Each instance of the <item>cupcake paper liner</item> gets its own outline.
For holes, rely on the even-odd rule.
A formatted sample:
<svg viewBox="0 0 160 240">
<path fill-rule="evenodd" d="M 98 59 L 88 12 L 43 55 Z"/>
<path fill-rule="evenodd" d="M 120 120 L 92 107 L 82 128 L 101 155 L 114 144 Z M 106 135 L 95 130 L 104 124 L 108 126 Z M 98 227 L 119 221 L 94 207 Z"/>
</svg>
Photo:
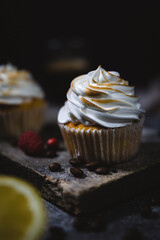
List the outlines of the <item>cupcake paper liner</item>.
<svg viewBox="0 0 160 240">
<path fill-rule="evenodd" d="M 127 161 L 133 158 L 137 154 L 140 144 L 142 129 L 144 120 L 144 116 L 141 116 L 140 120 L 136 122 L 131 125 L 128 125 L 124 127 L 114 128 L 104 128 L 100 129 L 92 128 L 87 128 L 85 127 L 81 129 L 67 126 L 67 124 L 59 124 L 66 146 L 68 150 L 72 157 L 79 157 L 83 159 L 87 162 L 97 160 L 109 165 L 122 162 Z"/>
<path fill-rule="evenodd" d="M 13 138 L 17 138 L 24 132 L 30 130 L 37 131 L 35 132 L 39 131 L 42 126 L 44 119 L 44 114 L 45 106 L 38 106 L 40 107 L 36 107 L 27 109 L 20 109 L 9 111 L 0 111 L 0 138 L 3 139 Z"/>
</svg>

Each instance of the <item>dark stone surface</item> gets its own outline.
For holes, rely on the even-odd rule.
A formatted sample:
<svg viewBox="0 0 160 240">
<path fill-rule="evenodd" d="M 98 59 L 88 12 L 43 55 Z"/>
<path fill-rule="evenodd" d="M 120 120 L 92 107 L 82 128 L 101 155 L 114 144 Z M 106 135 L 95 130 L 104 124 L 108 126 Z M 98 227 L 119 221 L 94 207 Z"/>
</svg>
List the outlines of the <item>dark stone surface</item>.
<svg viewBox="0 0 160 240">
<path fill-rule="evenodd" d="M 158 188 L 153 192 L 147 193 L 124 203 L 115 205 L 115 206 L 107 210 L 99 212 L 98 214 L 92 216 L 97 216 L 101 219 L 106 223 L 106 227 L 105 231 L 99 232 L 98 233 L 94 232 L 84 232 L 78 231 L 72 226 L 73 220 L 74 222 L 75 217 L 70 215 L 51 204 L 45 201 L 44 202 L 47 208 L 49 220 L 49 226 L 57 226 L 62 227 L 66 234 L 65 237 L 66 240 L 90 240 L 88 239 L 97 240 L 123 240 L 124 235 L 126 234 L 129 229 L 135 228 L 148 240 L 160 240 L 160 206 L 152 206 L 153 216 L 149 219 L 143 218 L 140 213 L 139 208 L 142 203 L 148 201 L 155 193 L 160 195 L 160 191 Z M 49 231 L 47 231 L 45 236 L 43 240 L 53 239 L 49 237 Z"/>
</svg>

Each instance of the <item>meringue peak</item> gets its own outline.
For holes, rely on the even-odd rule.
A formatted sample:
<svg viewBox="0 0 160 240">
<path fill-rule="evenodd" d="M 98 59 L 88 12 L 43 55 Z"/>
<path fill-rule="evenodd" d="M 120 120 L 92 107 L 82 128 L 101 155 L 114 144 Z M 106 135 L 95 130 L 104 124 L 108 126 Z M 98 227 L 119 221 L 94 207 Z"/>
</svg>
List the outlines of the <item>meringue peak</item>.
<svg viewBox="0 0 160 240">
<path fill-rule="evenodd" d="M 115 127 L 120 127 L 128 125 L 131 125 L 134 120 L 138 120 L 141 114 L 142 110 L 140 109 L 139 98 L 134 95 L 134 87 L 128 85 L 128 81 L 121 78 L 119 73 L 115 71 L 107 71 L 100 66 L 99 65 L 97 69 L 86 74 L 80 76 L 76 78 L 72 81 L 71 86 L 67 94 L 67 101 L 60 111 L 58 117 L 58 122 L 63 123 L 72 122 L 77 124 L 80 123 L 84 124 L 85 126 L 90 125 L 96 125 L 98 124 L 104 127 L 110 128 Z"/>
</svg>

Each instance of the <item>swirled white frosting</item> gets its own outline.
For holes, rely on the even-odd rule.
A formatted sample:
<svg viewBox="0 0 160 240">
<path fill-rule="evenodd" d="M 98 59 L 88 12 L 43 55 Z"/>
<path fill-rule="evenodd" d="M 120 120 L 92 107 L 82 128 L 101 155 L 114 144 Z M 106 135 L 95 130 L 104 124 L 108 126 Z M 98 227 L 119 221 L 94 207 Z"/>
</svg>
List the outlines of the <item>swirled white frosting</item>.
<svg viewBox="0 0 160 240">
<path fill-rule="evenodd" d="M 67 100 L 64 105 L 60 110 L 58 116 L 58 123 L 66 123 L 71 122 L 77 124 L 81 123 L 86 126 L 94 125 L 98 125 L 109 128 L 121 127 L 126 125 L 130 125 L 134 120 L 138 120 L 141 113 L 142 113 L 139 102 L 139 97 L 134 95 L 134 87 L 128 85 L 128 82 L 121 78 L 118 72 L 110 71 L 105 71 L 100 65 L 97 70 L 89 72 L 88 74 L 82 75 L 76 78 L 72 81 L 71 86 L 67 94 Z"/>
<path fill-rule="evenodd" d="M 40 99 L 44 97 L 44 94 L 40 86 L 33 80 L 32 76 L 29 72 L 22 70 L 17 70 L 17 68 L 10 64 L 6 64 L 8 65 L 1 65 L 0 68 L 0 104 L 4 104 L 13 105 L 21 104 L 26 102 L 30 102 L 33 98 L 40 98 Z"/>
</svg>

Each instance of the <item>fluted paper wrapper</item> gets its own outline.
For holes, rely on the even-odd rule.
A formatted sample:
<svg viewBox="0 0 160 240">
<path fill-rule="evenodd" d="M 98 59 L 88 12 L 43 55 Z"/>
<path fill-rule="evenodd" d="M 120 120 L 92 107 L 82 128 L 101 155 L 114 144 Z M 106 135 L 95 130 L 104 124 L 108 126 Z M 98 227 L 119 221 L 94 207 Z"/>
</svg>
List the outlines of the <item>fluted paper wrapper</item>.
<svg viewBox="0 0 160 240">
<path fill-rule="evenodd" d="M 0 137 L 1 139 L 18 138 L 22 133 L 26 131 L 31 130 L 38 132 L 42 126 L 44 118 L 44 114 L 45 106 L 38 106 L 40 107 L 36 107 L 27 109 L 18 109 L 9 111 L 5 110 L 6 111 L 0 111 Z"/>
<path fill-rule="evenodd" d="M 87 129 L 84 126 L 84 129 L 71 128 L 64 124 L 59 124 L 67 148 L 72 157 L 78 157 L 82 158 L 87 162 L 97 160 L 103 162 L 108 165 L 122 162 L 127 161 L 133 158 L 137 153 L 139 148 L 141 137 L 142 130 L 144 119 L 143 115 L 140 120 L 130 125 L 124 127 L 114 128 L 109 128 L 95 129 L 91 128 Z"/>
</svg>

